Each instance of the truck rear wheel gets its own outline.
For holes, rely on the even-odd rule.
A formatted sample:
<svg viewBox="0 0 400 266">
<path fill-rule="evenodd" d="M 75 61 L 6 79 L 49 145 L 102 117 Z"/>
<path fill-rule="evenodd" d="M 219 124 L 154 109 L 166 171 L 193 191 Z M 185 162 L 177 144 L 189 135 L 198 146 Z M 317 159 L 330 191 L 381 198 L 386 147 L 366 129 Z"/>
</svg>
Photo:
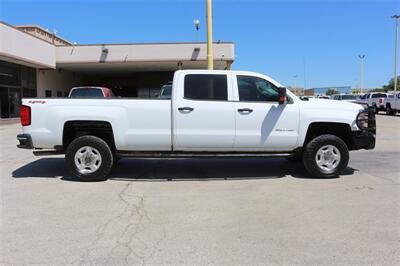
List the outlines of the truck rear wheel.
<svg viewBox="0 0 400 266">
<path fill-rule="evenodd" d="M 390 104 L 388 104 L 386 108 L 386 114 L 389 115 L 395 115 L 396 113 L 396 111 L 392 109 Z"/>
<path fill-rule="evenodd" d="M 104 140 L 94 136 L 82 136 L 72 141 L 69 145 L 66 151 L 66 162 L 68 170 L 77 180 L 84 181 L 99 181 L 106 180 L 111 171 L 113 164 L 113 155 L 109 146 Z"/>
<path fill-rule="evenodd" d="M 305 148 L 303 154 L 303 163 L 306 169 L 313 177 L 322 178 L 328 178 L 338 176 L 342 171 L 346 169 L 349 159 L 349 153 L 348 148 L 344 141 L 336 136 L 332 135 L 322 135 L 315 138 L 308 143 Z"/>
</svg>

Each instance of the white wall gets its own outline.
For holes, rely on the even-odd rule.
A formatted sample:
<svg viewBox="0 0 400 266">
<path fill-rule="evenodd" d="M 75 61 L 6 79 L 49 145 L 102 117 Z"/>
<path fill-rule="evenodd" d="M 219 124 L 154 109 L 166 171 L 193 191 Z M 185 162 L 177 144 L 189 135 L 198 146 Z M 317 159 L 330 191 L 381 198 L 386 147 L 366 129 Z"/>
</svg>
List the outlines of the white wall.
<svg viewBox="0 0 400 266">
<path fill-rule="evenodd" d="M 37 70 L 37 97 L 41 98 L 45 97 L 45 90 L 52 90 L 52 97 L 57 97 L 57 91 L 61 91 L 64 93 L 69 92 L 72 87 L 82 85 L 83 78 L 81 75 L 63 70 Z"/>
<path fill-rule="evenodd" d="M 122 44 L 100 45 L 86 45 L 64 46 L 58 46 L 56 49 L 56 57 L 57 63 L 77 63 L 81 62 L 90 63 L 97 63 L 101 61 L 109 63 L 114 62 L 149 62 L 153 61 L 157 62 L 162 61 L 180 61 L 201 60 L 206 60 L 207 49 L 205 43 L 162 43 L 160 44 Z M 234 60 L 234 43 L 216 43 L 213 45 L 214 55 L 214 60 Z M 103 49 L 108 49 L 108 53 L 102 53 Z M 197 52 L 193 50 L 196 48 L 201 48 Z"/>
<path fill-rule="evenodd" d="M 55 55 L 55 46 L 14 28 L 6 24 L 0 22 L 0 56 L 25 62 L 30 66 L 51 68 L 55 68 L 56 64 Z"/>
</svg>

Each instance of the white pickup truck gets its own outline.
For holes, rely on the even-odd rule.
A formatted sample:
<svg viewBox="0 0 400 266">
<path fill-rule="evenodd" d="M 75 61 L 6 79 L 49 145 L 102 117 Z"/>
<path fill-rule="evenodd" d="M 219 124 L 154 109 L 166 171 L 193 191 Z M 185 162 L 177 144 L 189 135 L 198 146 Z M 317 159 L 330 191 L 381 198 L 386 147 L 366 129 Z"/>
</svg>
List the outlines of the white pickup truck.
<svg viewBox="0 0 400 266">
<path fill-rule="evenodd" d="M 17 147 L 33 149 L 36 155 L 65 154 L 67 167 L 74 177 L 84 181 L 103 180 L 108 177 L 114 164 L 122 157 L 183 157 L 260 156 L 283 156 L 302 161 L 307 171 L 314 177 L 329 177 L 336 176 L 348 166 L 349 150 L 366 149 L 373 149 L 375 145 L 375 116 L 373 112 L 357 104 L 321 99 L 312 100 L 300 99 L 284 88 L 276 81 L 264 75 L 251 72 L 230 71 L 183 70 L 175 72 L 173 82 L 171 99 L 130 99 L 126 98 L 82 99 L 77 98 L 65 99 L 23 99 L 21 110 L 21 121 L 24 133 L 16 136 L 20 143 Z"/>
<path fill-rule="evenodd" d="M 398 112 L 400 112 L 400 93 L 397 93 L 396 96 L 392 95 L 390 95 L 385 99 L 386 113 L 388 115 L 394 115 Z"/>
<path fill-rule="evenodd" d="M 360 97 L 356 102 L 357 103 L 361 104 L 366 105 L 373 108 L 375 113 L 377 114 L 380 111 L 386 111 L 385 101 L 388 96 L 388 94 L 387 93 L 373 92 L 372 93 L 368 93 Z"/>
</svg>

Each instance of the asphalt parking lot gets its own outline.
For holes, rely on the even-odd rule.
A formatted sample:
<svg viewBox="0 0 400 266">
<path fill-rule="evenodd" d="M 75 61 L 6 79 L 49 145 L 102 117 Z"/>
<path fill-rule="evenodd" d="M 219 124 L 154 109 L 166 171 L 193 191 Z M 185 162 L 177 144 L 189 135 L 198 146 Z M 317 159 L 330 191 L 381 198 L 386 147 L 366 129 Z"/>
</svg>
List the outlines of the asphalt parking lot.
<svg viewBox="0 0 400 266">
<path fill-rule="evenodd" d="M 30 151 L 17 149 L 15 137 L 20 130 L 19 124 L 0 123 L 1 213 L 1 229 L 0 264 L 100 264 L 105 265 L 138 264 L 334 264 L 346 265 L 363 264 L 398 265 L 400 255 L 400 117 L 379 115 L 376 150 L 352 152 L 349 167 L 343 176 L 332 179 L 310 179 L 301 165 L 278 158 L 256 159 L 192 159 L 164 160 L 122 159 L 108 181 L 92 183 L 73 182 L 68 178 L 62 157 L 34 157 Z"/>
</svg>

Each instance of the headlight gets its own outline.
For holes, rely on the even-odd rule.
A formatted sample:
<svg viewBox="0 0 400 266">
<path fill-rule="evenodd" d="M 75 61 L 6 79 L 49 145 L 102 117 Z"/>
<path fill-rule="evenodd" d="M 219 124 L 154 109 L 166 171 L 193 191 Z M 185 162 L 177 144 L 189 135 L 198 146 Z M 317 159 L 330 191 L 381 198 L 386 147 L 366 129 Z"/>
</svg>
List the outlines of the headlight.
<svg viewBox="0 0 400 266">
<path fill-rule="evenodd" d="M 363 129 L 368 128 L 369 116 L 367 111 L 363 111 L 358 114 L 356 119 L 356 123 L 359 129 Z"/>
</svg>

